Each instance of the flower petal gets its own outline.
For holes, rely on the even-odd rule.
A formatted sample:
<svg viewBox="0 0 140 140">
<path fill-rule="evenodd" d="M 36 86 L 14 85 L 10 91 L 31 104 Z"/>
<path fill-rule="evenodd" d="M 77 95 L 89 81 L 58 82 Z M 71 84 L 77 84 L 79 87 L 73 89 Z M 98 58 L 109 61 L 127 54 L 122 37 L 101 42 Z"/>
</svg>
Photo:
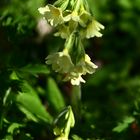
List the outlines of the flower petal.
<svg viewBox="0 0 140 140">
<path fill-rule="evenodd" d="M 71 84 L 74 85 L 80 85 L 81 81 L 83 83 L 85 83 L 85 81 L 81 76 L 80 74 L 78 78 L 75 78 L 71 79 Z"/>
<path fill-rule="evenodd" d="M 48 6 L 42 7 L 38 9 L 41 14 L 44 15 L 44 16 L 48 22 L 49 22 L 51 26 L 57 26 L 58 24 L 62 24 L 63 23 L 63 19 L 62 10 L 61 9 L 54 6 L 50 4 L 46 5 Z"/>
<path fill-rule="evenodd" d="M 91 38 L 96 36 L 97 37 L 101 37 L 102 35 L 99 31 L 102 29 L 104 29 L 104 26 L 95 20 L 93 19 L 88 25 L 84 33 L 86 36 L 86 38 Z"/>
<path fill-rule="evenodd" d="M 52 65 L 52 68 L 55 72 L 64 73 L 62 74 L 70 72 L 73 67 L 74 66 L 68 53 L 66 52 L 68 51 L 62 51 L 64 52 L 59 52 L 49 55 L 46 59 L 46 64 L 48 64 Z"/>
</svg>

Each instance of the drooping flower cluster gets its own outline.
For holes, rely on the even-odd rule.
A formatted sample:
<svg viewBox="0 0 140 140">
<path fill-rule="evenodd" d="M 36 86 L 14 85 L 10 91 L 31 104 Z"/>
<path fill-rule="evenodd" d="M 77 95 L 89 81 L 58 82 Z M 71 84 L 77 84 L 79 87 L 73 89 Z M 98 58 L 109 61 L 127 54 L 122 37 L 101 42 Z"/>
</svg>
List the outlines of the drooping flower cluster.
<svg viewBox="0 0 140 140">
<path fill-rule="evenodd" d="M 101 37 L 102 35 L 100 32 L 101 29 L 104 29 L 104 26 L 97 21 L 95 19 L 89 11 L 88 5 L 86 1 L 87 0 L 57 0 L 53 5 L 49 4 L 44 7 L 42 7 L 38 9 L 40 13 L 41 14 L 42 14 L 49 24 L 55 28 L 56 28 L 57 32 L 56 31 L 55 36 L 59 36 L 62 38 L 66 40 L 63 50 L 61 52 L 57 52 L 53 54 L 50 54 L 46 59 L 46 63 L 50 65 L 52 65 L 52 69 L 56 72 L 60 73 L 64 75 L 65 75 L 64 80 L 66 81 L 70 80 L 72 85 L 79 85 L 81 81 L 82 82 L 85 83 L 85 81 L 82 77 L 82 75 L 86 75 L 87 73 L 91 74 L 94 73 L 97 67 L 94 63 L 92 63 L 90 58 L 85 52 L 84 48 L 82 44 L 82 40 L 87 38 L 88 39 L 92 37 Z"/>
</svg>

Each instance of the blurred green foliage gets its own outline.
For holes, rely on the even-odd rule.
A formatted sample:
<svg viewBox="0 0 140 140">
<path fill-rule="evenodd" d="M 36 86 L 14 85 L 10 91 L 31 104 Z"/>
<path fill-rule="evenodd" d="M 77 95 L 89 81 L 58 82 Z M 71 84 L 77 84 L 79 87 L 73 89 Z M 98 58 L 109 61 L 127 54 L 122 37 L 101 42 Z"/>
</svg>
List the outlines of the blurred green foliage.
<svg viewBox="0 0 140 140">
<path fill-rule="evenodd" d="M 45 57 L 53 51 L 58 50 L 64 42 L 58 38 L 54 38 L 51 31 L 44 35 L 40 35 L 39 30 L 36 26 L 40 23 L 41 18 L 37 10 L 39 7 L 44 6 L 47 2 L 52 3 L 52 1 L 38 0 L 4 0 L 0 2 L 0 139 L 11 140 L 30 140 L 34 139 L 39 140 L 50 139 L 48 140 L 54 139 L 51 125 L 52 121 L 65 106 L 73 102 L 72 87 L 67 83 L 62 83 L 60 77 L 54 73 L 50 72 L 50 68 L 45 65 Z M 140 69 L 139 65 L 140 47 L 140 41 L 139 37 L 140 29 L 140 0 L 118 0 L 114 1 L 110 0 L 88 0 L 92 12 L 96 19 L 100 21 L 106 28 L 103 32 L 103 38 L 94 38 L 86 42 L 85 43 L 87 52 L 99 67 L 96 73 L 91 76 L 86 76 L 86 84 L 82 85 L 82 96 L 78 106 L 79 111 L 75 126 L 71 132 L 71 138 L 75 140 L 92 140 L 96 139 L 105 140 L 139 140 L 140 136 Z M 46 25 L 47 30 L 51 28 Z"/>
</svg>

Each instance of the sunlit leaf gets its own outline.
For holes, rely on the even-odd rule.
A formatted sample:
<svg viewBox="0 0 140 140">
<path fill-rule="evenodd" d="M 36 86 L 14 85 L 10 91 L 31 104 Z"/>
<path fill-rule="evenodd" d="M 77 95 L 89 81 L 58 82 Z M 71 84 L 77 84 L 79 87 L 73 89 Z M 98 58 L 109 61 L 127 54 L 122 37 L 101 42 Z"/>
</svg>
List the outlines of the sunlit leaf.
<svg viewBox="0 0 140 140">
<path fill-rule="evenodd" d="M 8 133 L 13 134 L 14 134 L 14 131 L 18 129 L 20 129 L 18 128 L 25 126 L 22 124 L 16 123 L 12 123 L 9 127 L 7 131 Z"/>
<path fill-rule="evenodd" d="M 7 134 L 4 138 L 3 140 L 14 140 L 12 135 L 8 134 Z"/>
<path fill-rule="evenodd" d="M 54 123 L 54 133 L 56 136 L 60 136 L 57 138 L 61 138 L 63 137 L 67 139 L 69 135 L 70 131 L 71 128 L 74 127 L 75 123 L 75 120 L 73 112 L 71 108 L 71 106 L 69 106 L 67 107 L 59 113 L 59 115 L 55 118 Z"/>
<path fill-rule="evenodd" d="M 76 135 L 73 135 L 72 138 L 74 140 L 83 140 L 83 139 Z"/>
<path fill-rule="evenodd" d="M 47 86 L 48 90 L 47 94 L 48 100 L 50 104 L 51 107 L 52 105 L 53 109 L 55 109 L 58 113 L 63 107 L 64 109 L 65 105 L 64 99 L 61 92 L 58 87 L 55 81 L 53 80 L 55 79 L 49 78 L 48 79 L 48 85 Z"/>
<path fill-rule="evenodd" d="M 22 72 L 26 72 L 32 74 L 32 75 L 43 74 L 49 74 L 50 72 L 47 67 L 46 65 L 38 64 L 36 65 L 28 65 L 22 68 L 21 69 Z"/>
<path fill-rule="evenodd" d="M 28 111 L 36 117 L 41 120 L 47 123 L 51 123 L 52 119 L 52 117 L 50 115 L 45 109 L 40 100 L 37 96 L 34 96 L 30 94 L 26 93 L 19 93 L 19 95 L 17 97 L 17 105 L 22 107 Z M 27 113 L 28 116 L 28 112 L 23 111 L 25 112 L 22 113 Z"/>
<path fill-rule="evenodd" d="M 114 128 L 113 129 L 114 132 L 118 132 L 119 133 L 127 129 L 132 122 L 134 122 L 135 118 L 134 120 L 134 117 L 125 117 L 122 123 L 118 123 L 118 125 Z"/>
</svg>

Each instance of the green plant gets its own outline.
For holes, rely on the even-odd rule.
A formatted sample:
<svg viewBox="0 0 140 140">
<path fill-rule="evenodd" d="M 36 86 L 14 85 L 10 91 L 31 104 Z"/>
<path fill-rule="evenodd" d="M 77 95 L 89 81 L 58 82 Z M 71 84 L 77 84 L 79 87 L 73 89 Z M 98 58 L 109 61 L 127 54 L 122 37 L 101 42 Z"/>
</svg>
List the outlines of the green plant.
<svg viewBox="0 0 140 140">
<path fill-rule="evenodd" d="M 140 106 L 139 82 L 140 77 L 139 70 L 139 59 L 140 53 L 139 48 L 140 44 L 139 37 L 139 6 L 140 2 L 137 0 L 132 1 L 128 0 L 118 0 L 114 1 L 110 0 L 60 0 L 56 1 L 44 0 L 2 0 L 0 3 L 0 139 L 9 140 L 48 140 L 61 139 L 84 140 L 138 140 L 140 136 Z M 103 28 L 103 25 L 107 28 L 103 32 L 104 36 L 100 39 L 96 36 L 102 36 L 99 29 Z M 97 25 L 95 32 L 92 29 L 93 25 Z M 95 18 L 104 23 L 102 25 L 95 20 Z M 41 9 L 41 15 L 38 10 L 39 6 Z"/>
<path fill-rule="evenodd" d="M 53 5 L 49 4 L 46 6 L 38 9 L 41 14 L 42 14 L 49 24 L 55 28 L 56 28 L 56 31 L 55 36 L 59 36 L 63 39 L 65 39 L 64 47 L 60 49 L 62 49 L 62 51 L 56 52 L 47 56 L 46 60 L 46 64 L 52 65 L 52 69 L 56 72 L 57 72 L 64 78 L 61 80 L 67 81 L 71 80 L 70 81 L 72 85 L 76 86 L 80 86 L 81 82 L 85 83 L 85 81 L 82 77 L 82 75 L 86 75 L 87 73 L 91 74 L 94 73 L 97 67 L 94 63 L 92 63 L 90 58 L 85 52 L 83 41 L 92 37 L 101 37 L 102 35 L 99 31 L 105 27 L 98 22 L 97 22 L 90 12 L 88 4 L 85 0 L 71 0 L 73 1 L 68 0 L 64 1 L 65 0 L 57 0 Z M 60 138 L 56 138 L 59 139 L 63 139 L 62 137 L 65 139 L 68 139 L 68 133 L 67 136 L 64 132 L 63 136 L 60 133 Z M 81 94 L 79 90 L 78 92 L 73 94 Z M 77 100 L 78 101 L 79 100 L 75 98 L 75 100 Z M 78 95 L 74 95 L 75 97 Z"/>
</svg>

